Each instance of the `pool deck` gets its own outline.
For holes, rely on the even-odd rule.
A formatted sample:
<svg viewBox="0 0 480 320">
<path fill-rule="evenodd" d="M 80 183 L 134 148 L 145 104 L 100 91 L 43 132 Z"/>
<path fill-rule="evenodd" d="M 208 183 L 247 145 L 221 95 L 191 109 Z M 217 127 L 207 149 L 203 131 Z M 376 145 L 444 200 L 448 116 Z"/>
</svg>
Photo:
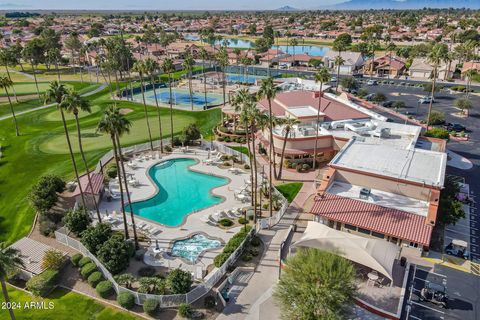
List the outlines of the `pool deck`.
<svg viewBox="0 0 480 320">
<path fill-rule="evenodd" d="M 132 202 L 149 198 L 155 194 L 157 190 L 148 176 L 148 168 L 162 161 L 171 159 L 184 158 L 197 159 L 198 163 L 190 167 L 193 170 L 230 179 L 228 184 L 212 189 L 213 194 L 223 197 L 222 202 L 186 216 L 185 223 L 177 227 L 167 227 L 150 220 L 135 216 L 137 226 L 142 222 L 151 226 L 155 226 L 162 231 L 152 238 L 152 246 L 155 247 L 155 240 L 159 241 L 157 245 L 167 253 L 174 240 L 188 237 L 197 233 L 203 233 L 212 238 L 217 238 L 222 240 L 226 243 L 232 236 L 240 230 L 240 226 L 225 230 L 207 223 L 201 220 L 219 210 L 228 210 L 235 207 L 240 208 L 251 205 L 247 203 L 243 203 L 234 198 L 234 191 L 243 187 L 250 176 L 246 170 L 239 174 L 234 174 L 226 169 L 221 169 L 214 165 L 207 165 L 202 162 L 208 157 L 207 151 L 196 149 L 190 149 L 190 152 L 184 153 L 179 150 L 174 150 L 173 154 L 165 155 L 160 159 L 148 160 L 137 162 L 138 167 L 134 169 L 126 167 L 127 173 L 131 173 L 140 184 L 136 187 L 129 186 Z M 150 255 L 145 255 L 145 262 L 152 265 L 171 268 L 180 267 L 194 272 L 195 265 L 189 265 L 183 260 L 161 252 L 157 258 Z M 101 213 L 117 211 L 117 217 L 121 217 L 121 209 L 120 200 L 113 200 L 109 201 L 104 200 L 99 204 Z M 212 263 L 215 256 L 220 253 L 223 247 L 209 251 L 205 251 L 196 264 L 197 268 L 201 265 L 204 269 Z M 117 228 L 123 228 L 122 223 L 118 223 Z"/>
</svg>

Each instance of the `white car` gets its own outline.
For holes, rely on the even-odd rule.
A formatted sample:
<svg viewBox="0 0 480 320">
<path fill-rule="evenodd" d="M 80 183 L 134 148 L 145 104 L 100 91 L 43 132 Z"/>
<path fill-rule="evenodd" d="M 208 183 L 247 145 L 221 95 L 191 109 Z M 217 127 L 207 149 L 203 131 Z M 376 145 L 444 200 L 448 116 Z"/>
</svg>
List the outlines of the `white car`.
<svg viewBox="0 0 480 320">
<path fill-rule="evenodd" d="M 337 82 L 337 77 L 335 76 L 333 76 L 330 81 L 331 82 Z"/>
<path fill-rule="evenodd" d="M 429 96 L 425 96 L 421 98 L 418 101 L 418 103 L 422 104 L 426 104 L 430 103 L 431 97 Z M 435 101 L 435 100 L 433 97 L 432 100 L 433 104 Z"/>
<path fill-rule="evenodd" d="M 378 84 L 376 80 L 368 80 L 367 83 L 367 85 L 371 86 L 376 85 Z"/>
</svg>

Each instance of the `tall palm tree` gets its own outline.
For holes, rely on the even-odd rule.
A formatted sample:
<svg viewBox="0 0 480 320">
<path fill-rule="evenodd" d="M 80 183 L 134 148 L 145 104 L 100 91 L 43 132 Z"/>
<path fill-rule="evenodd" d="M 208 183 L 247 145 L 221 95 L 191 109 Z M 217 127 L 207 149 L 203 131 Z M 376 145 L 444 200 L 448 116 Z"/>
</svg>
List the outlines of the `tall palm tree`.
<svg viewBox="0 0 480 320">
<path fill-rule="evenodd" d="M 293 51 L 292 60 L 292 67 L 293 67 L 295 55 L 295 48 L 298 44 L 298 40 L 296 38 L 292 38 L 290 41 L 290 45 L 291 45 Z"/>
<path fill-rule="evenodd" d="M 471 85 L 473 77 L 478 74 L 477 70 L 473 69 L 470 69 L 465 72 L 465 79 L 467 80 L 466 93 L 466 97 L 468 100 L 470 93 L 471 89 Z"/>
<path fill-rule="evenodd" d="M 394 52 L 397 47 L 394 42 L 389 42 L 386 47 L 387 52 L 388 50 L 389 58 L 389 62 L 391 65 L 392 57 L 392 53 Z M 387 75 L 388 80 L 390 77 L 390 70 Z"/>
<path fill-rule="evenodd" d="M 283 126 L 282 130 L 284 135 L 284 139 L 282 148 L 280 161 L 278 175 L 278 179 L 281 179 L 282 173 L 284 156 L 287 140 L 290 135 L 291 131 L 294 127 L 296 125 L 300 123 L 296 118 L 291 117 L 287 117 L 287 118 L 281 120 L 280 124 L 284 125 Z M 315 162 L 315 157 L 314 159 L 314 164 Z"/>
<path fill-rule="evenodd" d="M 206 110 L 208 106 L 207 91 L 207 86 L 205 68 L 205 63 L 209 56 L 208 52 L 202 47 L 200 50 L 200 56 L 202 60 L 202 72 L 203 76 L 204 92 L 204 96 L 205 110 Z"/>
<path fill-rule="evenodd" d="M 119 185 L 121 202 L 121 207 L 123 219 L 124 227 L 125 238 L 128 239 L 129 237 L 128 227 L 126 218 L 125 207 L 124 194 L 123 187 L 127 185 L 127 181 L 121 181 L 125 179 L 122 177 L 120 164 L 119 160 L 119 156 L 117 140 L 116 136 L 118 131 L 119 121 L 119 117 L 120 113 L 117 107 L 111 104 L 104 112 L 104 114 L 97 126 L 97 131 L 104 133 L 109 134 L 112 143 L 115 161 L 117 169 L 117 176 L 119 181 Z"/>
<path fill-rule="evenodd" d="M 61 108 L 65 110 L 68 113 L 72 113 L 75 117 L 77 132 L 79 148 L 80 154 L 85 168 L 88 181 L 90 188 L 93 188 L 90 171 L 86 159 L 83 147 L 80 124 L 79 119 L 79 111 L 91 113 L 91 107 L 89 101 L 81 96 L 77 91 L 73 90 L 68 90 L 64 96 L 61 103 Z M 101 217 L 97 201 L 96 202 L 95 194 L 91 193 L 92 198 L 99 222 L 101 223 Z"/>
<path fill-rule="evenodd" d="M 83 208 L 87 209 L 83 188 L 80 182 L 78 169 L 73 151 L 68 129 L 65 117 L 64 108 L 62 104 L 63 98 L 67 91 L 64 85 L 59 83 L 58 81 L 53 81 L 45 93 L 45 103 L 55 103 L 60 113 L 63 125 L 65 135 L 71 159 L 79 189 L 80 191 Z"/>
<path fill-rule="evenodd" d="M 155 99 L 157 114 L 158 121 L 159 125 L 160 143 L 160 149 L 163 154 L 163 138 L 162 125 L 160 111 L 157 94 L 156 92 L 155 77 L 155 72 L 160 68 L 158 63 L 154 60 L 148 57 L 145 61 L 145 70 L 148 75 L 149 75 L 150 79 L 150 83 L 153 89 Z"/>
<path fill-rule="evenodd" d="M 340 73 L 340 68 L 345 62 L 345 60 L 340 56 L 342 55 L 338 55 L 335 59 L 334 61 L 334 65 L 337 66 L 337 78 L 335 91 L 338 92 L 339 77 Z"/>
<path fill-rule="evenodd" d="M 172 85 L 172 73 L 175 70 L 174 65 L 172 59 L 168 58 L 166 58 L 163 62 L 162 67 L 163 71 L 168 74 L 169 88 L 169 96 L 170 114 L 170 118 L 171 146 L 173 148 L 173 106 Z"/>
<path fill-rule="evenodd" d="M 375 52 L 378 51 L 380 46 L 377 40 L 373 40 L 368 43 L 368 50 L 371 54 L 372 56 L 372 60 L 370 66 L 370 79 L 372 79 L 373 75 L 373 71 L 375 60 Z M 338 84 L 338 81 L 337 82 Z"/>
<path fill-rule="evenodd" d="M 184 60 L 182 65 L 183 67 L 187 72 L 189 91 L 191 108 L 192 112 L 194 108 L 193 105 L 193 101 L 192 82 L 192 77 L 193 67 L 195 63 L 194 59 L 190 53 L 187 53 Z"/>
<path fill-rule="evenodd" d="M 434 96 L 436 82 L 438 75 L 438 69 L 441 62 L 444 61 L 448 51 L 446 45 L 441 44 L 437 44 L 433 46 L 433 47 L 427 57 L 428 61 L 433 65 L 432 81 L 429 106 L 427 118 L 427 130 L 429 129 L 431 113 L 432 111 L 432 107 Z"/>
<path fill-rule="evenodd" d="M 323 91 L 323 84 L 329 81 L 330 79 L 330 75 L 328 69 L 324 67 L 323 67 L 315 73 L 315 82 L 320 83 L 319 90 L 319 98 L 317 114 L 316 129 L 316 136 L 314 148 L 313 161 L 313 170 L 317 169 L 316 168 L 317 150 L 319 132 L 320 114 L 321 106 Z M 338 77 L 337 79 L 337 84 L 338 82 Z"/>
<path fill-rule="evenodd" d="M 144 74 L 146 74 L 146 67 L 143 61 L 136 61 L 133 66 L 133 70 L 139 74 L 141 88 L 143 107 L 144 105 L 144 112 L 149 138 L 150 145 L 150 149 L 153 150 L 153 143 L 151 131 L 148 114 L 146 102 L 145 97 L 145 90 L 143 78 Z"/>
<path fill-rule="evenodd" d="M 9 66 L 15 67 L 18 63 L 19 58 L 15 56 L 12 50 L 8 48 L 2 48 L 4 49 L 0 49 L 0 63 L 4 65 L 7 75 L 8 79 L 13 82 L 10 75 Z M 16 87 L 12 87 L 12 89 L 14 96 L 16 102 L 19 103 L 18 99 L 15 88 Z"/>
<path fill-rule="evenodd" d="M 6 284 L 6 281 L 9 273 L 16 269 L 16 268 L 24 266 L 23 262 L 20 257 L 20 252 L 16 249 L 7 247 L 3 241 L 0 245 L 0 281 L 4 298 L 11 320 L 15 320 L 15 317 L 13 309 L 10 305 L 10 301 Z"/>
<path fill-rule="evenodd" d="M 217 58 L 217 62 L 221 68 L 222 70 L 222 80 L 223 100 L 223 106 L 225 106 L 226 102 L 226 75 L 225 77 L 226 72 L 226 68 L 229 64 L 228 54 L 227 51 L 226 46 L 222 46 L 219 51 L 216 57 Z"/>
<path fill-rule="evenodd" d="M 15 129 L 16 133 L 16 137 L 20 135 L 19 129 L 16 117 L 11 99 L 9 93 L 8 88 L 13 87 L 13 82 L 7 77 L 0 77 L 0 88 L 4 89 L 8 99 L 10 108 L 14 122 Z"/>
<path fill-rule="evenodd" d="M 260 99 L 266 98 L 268 102 L 269 112 L 269 184 L 270 188 L 269 195 L 269 199 L 270 203 L 269 208 L 270 216 L 274 215 L 273 214 L 272 207 L 273 200 L 272 196 L 273 180 L 272 169 L 276 171 L 275 164 L 275 155 L 273 145 L 273 122 L 272 105 L 272 101 L 276 95 L 277 89 L 273 82 L 273 78 L 269 77 L 263 81 L 259 90 L 258 94 Z"/>
</svg>

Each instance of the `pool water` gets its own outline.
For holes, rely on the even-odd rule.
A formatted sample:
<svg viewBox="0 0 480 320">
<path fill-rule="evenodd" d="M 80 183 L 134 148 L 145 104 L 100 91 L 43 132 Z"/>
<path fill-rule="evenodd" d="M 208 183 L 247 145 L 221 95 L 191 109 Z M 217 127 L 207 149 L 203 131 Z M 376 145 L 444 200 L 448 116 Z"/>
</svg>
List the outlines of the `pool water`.
<svg viewBox="0 0 480 320">
<path fill-rule="evenodd" d="M 205 236 L 201 234 L 197 234 L 187 239 L 175 241 L 171 251 L 173 256 L 178 256 L 183 258 L 193 263 L 197 260 L 201 253 L 206 250 L 211 249 L 219 248 L 221 245 L 221 241 L 217 240 L 210 239 Z"/>
<path fill-rule="evenodd" d="M 172 88 L 172 104 L 174 108 L 190 109 L 191 106 L 190 101 L 190 97 L 189 90 L 178 88 Z M 205 103 L 205 96 L 203 92 L 192 92 L 192 100 L 194 108 L 198 110 L 203 110 Z M 170 101 L 170 93 L 168 88 L 157 88 L 156 93 L 157 99 L 159 103 L 165 105 L 169 105 Z M 223 98 L 219 95 L 208 92 L 206 101 L 208 106 L 215 106 L 221 104 Z M 145 91 L 145 98 L 148 104 L 155 105 L 155 95 L 152 88 L 149 90 Z M 134 94 L 134 99 L 137 101 L 142 101 L 142 97 L 141 93 Z"/>
<path fill-rule="evenodd" d="M 244 83 L 255 84 L 257 79 L 259 79 L 259 77 L 251 75 L 239 74 L 226 74 L 226 78 L 228 82 L 239 82 Z"/>
<path fill-rule="evenodd" d="M 153 197 L 142 201 L 132 203 L 132 207 L 134 214 L 151 220 L 167 226 L 174 227 L 179 226 L 184 220 L 187 215 L 215 204 L 221 202 L 221 198 L 210 194 L 210 190 L 228 183 L 228 179 L 193 171 L 188 168 L 197 162 L 193 159 L 182 158 L 164 161 L 151 167 L 147 173 L 159 190 Z M 128 211 L 128 205 L 124 208 Z"/>
</svg>

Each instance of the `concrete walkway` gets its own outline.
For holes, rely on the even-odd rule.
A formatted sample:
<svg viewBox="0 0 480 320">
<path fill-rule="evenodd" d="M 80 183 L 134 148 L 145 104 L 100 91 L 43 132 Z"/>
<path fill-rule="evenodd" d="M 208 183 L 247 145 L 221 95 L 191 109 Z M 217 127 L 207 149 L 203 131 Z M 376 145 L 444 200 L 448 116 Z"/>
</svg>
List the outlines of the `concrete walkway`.
<svg viewBox="0 0 480 320">
<path fill-rule="evenodd" d="M 277 282 L 279 277 L 279 252 L 281 244 L 288 235 L 288 230 L 299 214 L 305 202 L 313 190 L 313 182 L 306 182 L 288 209 L 280 222 L 275 226 L 269 230 L 262 230 L 257 234 L 266 246 L 266 250 L 257 267 L 254 274 L 245 288 L 240 294 L 234 303 L 228 304 L 221 315 L 216 318 L 220 320 L 241 319 L 273 319 L 279 319 L 279 310 L 275 305 L 272 297 L 273 289 Z"/>
<path fill-rule="evenodd" d="M 56 105 L 55 103 L 51 104 L 50 104 L 37 107 L 20 112 L 19 112 L 14 115 L 18 116 L 29 113 L 49 108 Z M 87 97 L 95 94 L 106 88 L 106 84 L 102 84 L 102 85 L 94 90 L 91 91 L 81 95 L 84 97 Z M 0 117 L 0 121 L 12 118 L 11 114 Z"/>
</svg>

